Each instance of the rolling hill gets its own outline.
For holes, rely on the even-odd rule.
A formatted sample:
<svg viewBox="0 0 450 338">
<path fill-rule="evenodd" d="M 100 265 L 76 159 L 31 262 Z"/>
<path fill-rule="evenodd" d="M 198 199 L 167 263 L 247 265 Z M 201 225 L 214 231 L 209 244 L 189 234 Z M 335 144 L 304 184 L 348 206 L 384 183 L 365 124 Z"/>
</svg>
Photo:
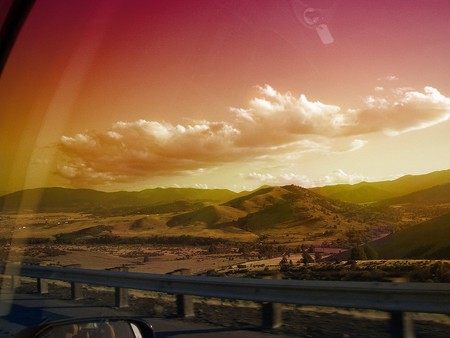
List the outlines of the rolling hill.
<svg viewBox="0 0 450 338">
<path fill-rule="evenodd" d="M 407 175 L 391 181 L 371 182 L 362 182 L 354 185 L 344 184 L 312 188 L 311 190 L 323 196 L 351 203 L 369 203 L 378 202 L 382 200 L 397 197 L 443 184 L 450 183 L 450 169 L 448 170 L 438 171 L 422 175 Z"/>
<path fill-rule="evenodd" d="M 395 212 L 401 219 L 393 228 L 399 229 L 407 227 L 407 226 L 431 219 L 450 212 L 450 183 L 446 183 L 398 197 L 384 200 L 373 205 L 376 209 L 377 205 L 383 210 L 389 209 Z"/>
<path fill-rule="evenodd" d="M 181 214 L 173 217 L 167 223 L 168 226 L 186 225 L 193 224 L 201 224 L 206 226 L 211 227 L 217 224 L 227 223 L 238 220 L 241 217 L 245 216 L 246 213 L 238 209 L 222 205 L 210 205 L 194 211 L 186 213 Z"/>
<path fill-rule="evenodd" d="M 449 259 L 450 255 L 450 213 L 446 214 L 430 220 L 410 227 L 406 229 L 398 231 L 386 237 L 371 243 L 373 247 L 377 250 L 381 258 L 403 258 L 416 259 L 420 258 L 431 259 Z"/>
<path fill-rule="evenodd" d="M 266 187 L 215 206 L 209 206 L 190 212 L 180 214 L 173 217 L 166 224 L 173 227 L 190 226 L 194 225 L 212 229 L 233 227 L 261 235 L 270 235 L 278 238 L 292 236 L 296 238 L 305 238 L 312 240 L 323 237 L 332 237 L 351 228 L 369 231 L 375 230 L 377 226 L 366 217 L 362 207 L 357 206 L 342 202 L 329 199 L 303 188 L 291 185 L 280 187 Z"/>
<path fill-rule="evenodd" d="M 122 212 L 159 212 L 167 210 L 174 211 L 189 210 L 203 206 L 199 203 L 220 203 L 240 195 L 236 193 L 225 189 L 164 188 L 149 189 L 137 192 L 104 192 L 88 189 L 46 188 L 37 188 L 8 194 L 0 197 L 0 210 L 10 212 L 18 210 L 26 210 L 38 212 L 70 212 L 111 213 L 118 209 Z"/>
<path fill-rule="evenodd" d="M 433 187 L 418 191 L 399 197 L 383 200 L 379 204 L 390 205 L 413 204 L 422 206 L 439 205 L 444 205 L 448 204 L 450 208 L 450 183 L 447 183 L 434 186 Z"/>
<path fill-rule="evenodd" d="M 421 234 L 419 230 L 415 235 L 404 232 L 422 224 L 427 224 L 442 237 L 446 236 L 438 217 L 450 213 L 450 180 L 450 170 L 425 175 L 407 176 L 394 181 L 371 183 L 362 183 L 352 186 L 336 186 L 308 189 L 292 185 L 284 186 L 265 186 L 250 192 L 237 193 L 224 189 L 193 189 L 163 188 L 149 189 L 137 192 L 104 192 L 87 189 L 45 188 L 20 191 L 0 197 L 0 211 L 12 214 L 17 211 L 56 213 L 51 216 L 37 216 L 22 224 L 39 236 L 47 237 L 70 232 L 75 236 L 97 236 L 80 230 L 95 226 L 99 227 L 108 226 L 111 234 L 119 236 L 197 236 L 201 237 L 228 238 L 239 241 L 262 239 L 267 243 L 294 245 L 305 242 L 321 244 L 343 245 L 349 230 L 361 231 L 370 240 L 393 230 L 399 230 L 392 235 L 408 238 L 401 246 L 403 251 L 398 253 L 392 251 L 396 244 L 386 249 L 380 247 L 382 252 L 394 252 L 395 254 L 432 256 L 437 251 L 446 250 L 443 244 L 428 242 L 416 246 L 416 236 L 433 239 L 433 235 Z M 10 220 L 10 215 L 5 215 L 1 220 L 5 226 L 3 232 L 7 234 L 14 225 Z M 373 203 L 350 203 L 324 196 L 317 191 L 346 200 L 369 201 Z M 58 215 L 57 213 L 78 213 L 78 215 Z M 438 223 L 422 223 L 425 221 Z"/>
</svg>

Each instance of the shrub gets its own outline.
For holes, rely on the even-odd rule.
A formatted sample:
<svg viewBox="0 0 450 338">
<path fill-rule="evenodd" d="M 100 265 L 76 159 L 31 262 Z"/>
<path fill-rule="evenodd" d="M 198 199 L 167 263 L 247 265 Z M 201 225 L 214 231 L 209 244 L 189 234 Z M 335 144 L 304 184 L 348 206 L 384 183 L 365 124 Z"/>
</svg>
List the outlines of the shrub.
<svg viewBox="0 0 450 338">
<path fill-rule="evenodd" d="M 366 260 L 367 258 L 366 254 L 363 248 L 364 247 L 358 246 L 351 248 L 350 257 L 350 259 L 353 260 Z"/>
</svg>

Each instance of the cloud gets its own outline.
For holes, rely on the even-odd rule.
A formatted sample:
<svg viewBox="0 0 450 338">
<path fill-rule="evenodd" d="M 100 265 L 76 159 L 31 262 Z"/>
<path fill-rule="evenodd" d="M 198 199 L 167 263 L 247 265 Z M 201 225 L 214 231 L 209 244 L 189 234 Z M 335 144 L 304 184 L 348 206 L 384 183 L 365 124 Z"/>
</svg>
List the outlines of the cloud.
<svg viewBox="0 0 450 338">
<path fill-rule="evenodd" d="M 341 169 L 337 169 L 331 173 L 313 182 L 313 186 L 320 186 L 342 184 L 356 184 L 362 182 L 372 182 L 392 180 L 398 179 L 401 175 L 392 176 L 378 177 L 367 176 L 359 174 L 354 173 L 350 174 Z"/>
<path fill-rule="evenodd" d="M 308 176 L 294 173 L 285 173 L 277 175 L 269 174 L 271 173 L 265 173 L 251 172 L 246 174 L 240 174 L 240 177 L 249 180 L 258 181 L 262 184 L 271 185 L 280 185 L 280 186 L 293 184 L 298 185 L 304 187 L 312 187 L 314 184 Z"/>
<path fill-rule="evenodd" d="M 330 174 L 325 176 L 314 184 L 317 186 L 331 185 L 340 184 L 354 184 L 365 181 L 373 181 L 376 179 L 357 174 L 347 174 L 343 169 L 338 169 Z"/>
<path fill-rule="evenodd" d="M 118 121 L 109 130 L 102 132 L 89 131 L 72 136 L 63 136 L 58 145 L 63 157 L 57 168 L 57 173 L 77 186 L 121 182 L 127 182 L 159 176 L 190 175 L 227 163 L 254 160 L 262 161 L 277 157 L 290 160 L 299 160 L 304 152 L 327 153 L 339 153 L 358 150 L 365 146 L 364 134 L 379 132 L 393 135 L 429 127 L 450 118 L 450 99 L 433 87 L 425 87 L 422 93 L 409 88 L 397 88 L 390 96 L 384 91 L 385 97 L 370 96 L 364 99 L 362 108 L 344 109 L 338 106 L 317 101 L 309 101 L 304 94 L 296 97 L 289 92 L 283 94 L 267 85 L 258 88 L 259 96 L 250 100 L 246 108 L 230 108 L 234 118 L 230 121 L 193 121 L 189 124 L 173 124 L 164 122 L 141 120 L 130 122 Z M 275 178 L 283 181 L 296 180 L 300 181 L 305 178 L 288 176 Z"/>
<path fill-rule="evenodd" d="M 257 181 L 266 185 L 284 185 L 295 184 L 307 188 L 319 186 L 341 184 L 354 184 L 365 181 L 367 182 L 381 180 L 378 178 L 370 177 L 358 174 L 347 174 L 343 169 L 338 169 L 320 179 L 314 180 L 308 176 L 290 172 L 282 174 L 276 174 L 252 172 L 245 174 L 241 173 L 239 177 L 249 180 Z"/>
<path fill-rule="evenodd" d="M 326 104 L 319 101 L 309 101 L 303 93 L 299 98 L 295 97 L 289 92 L 282 94 L 278 92 L 271 87 L 267 85 L 258 89 L 261 96 L 251 100 L 247 108 L 231 108 L 231 111 L 235 113 L 237 118 L 236 125 L 242 132 L 242 136 L 239 141 L 241 145 L 247 146 L 276 145 L 282 144 L 298 140 L 298 135 L 317 135 L 334 136 L 340 133 L 342 128 L 346 127 L 348 123 L 346 115 L 341 112 L 341 107 L 334 105 Z M 260 135 L 265 135 L 264 139 Z"/>
<path fill-rule="evenodd" d="M 64 177 L 79 185 L 89 183 L 122 182 L 141 177 L 141 178 L 178 173 L 186 170 L 197 170 L 212 163 L 218 163 L 232 161 L 241 156 L 239 152 L 245 150 L 232 147 L 240 132 L 228 123 L 203 121 L 188 125 L 176 125 L 151 121 L 140 120 L 133 122 L 118 122 L 113 125 L 111 130 L 103 133 L 89 132 L 71 137 L 63 136 L 59 143 L 59 148 L 66 157 L 66 161 L 60 164 L 57 172 Z"/>
<path fill-rule="evenodd" d="M 367 140 L 356 139 L 352 141 L 350 147 L 347 151 L 356 151 L 360 149 L 365 146 L 368 142 Z"/>
<path fill-rule="evenodd" d="M 396 81 L 400 79 L 396 76 L 394 75 L 388 75 L 390 76 L 386 76 L 385 79 L 389 81 Z"/>
<path fill-rule="evenodd" d="M 378 78 L 379 81 L 383 80 L 386 81 L 397 81 L 400 79 L 395 75 L 388 75 L 382 78 Z"/>
<path fill-rule="evenodd" d="M 443 95 L 436 89 L 432 87 L 425 87 L 422 93 L 408 88 L 397 89 L 393 91 L 394 98 L 367 97 L 365 101 L 366 108 L 358 110 L 353 112 L 354 118 L 354 122 L 352 134 L 358 133 L 362 134 L 372 132 L 384 131 L 387 135 L 397 135 L 403 133 L 426 128 L 448 120 L 450 117 L 450 98 Z"/>
</svg>

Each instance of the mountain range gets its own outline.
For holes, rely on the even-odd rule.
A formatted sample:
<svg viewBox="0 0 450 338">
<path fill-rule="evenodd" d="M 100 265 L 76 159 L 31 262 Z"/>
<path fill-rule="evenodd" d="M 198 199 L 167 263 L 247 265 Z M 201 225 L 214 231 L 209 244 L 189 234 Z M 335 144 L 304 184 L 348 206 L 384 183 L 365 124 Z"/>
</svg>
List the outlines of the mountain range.
<svg viewBox="0 0 450 338">
<path fill-rule="evenodd" d="M 393 258 L 416 259 L 420 258 L 425 259 L 450 259 L 450 212 L 432 219 L 412 226 L 370 243 L 377 251 L 382 259 Z"/>
<path fill-rule="evenodd" d="M 423 175 L 408 175 L 392 181 L 376 182 L 364 182 L 353 185 L 339 185 L 308 189 L 292 185 L 284 186 L 265 186 L 254 191 L 237 193 L 226 189 L 163 188 L 149 189 L 137 192 L 104 192 L 88 189 L 42 188 L 26 190 L 0 196 L 0 210 L 4 213 L 13 213 L 18 210 L 29 212 L 49 212 L 93 214 L 97 217 L 134 215 L 126 227 L 128 236 L 137 236 L 163 233 L 219 237 L 231 234 L 233 239 L 263 238 L 267 243 L 292 245 L 305 242 L 316 243 L 337 243 L 351 232 L 358 232 L 368 240 L 393 232 L 376 246 L 386 258 L 389 252 L 397 252 L 391 248 L 401 247 L 405 250 L 394 255 L 414 256 L 414 252 L 432 257 L 448 251 L 441 241 L 450 242 L 449 228 L 450 198 L 450 169 Z M 417 236 L 433 240 L 440 233 L 439 244 L 432 248 L 430 242 L 414 240 Z M 114 225 L 108 231 L 114 233 Z"/>
<path fill-rule="evenodd" d="M 126 210 L 129 212 L 138 211 L 150 207 L 170 208 L 179 209 L 188 208 L 192 206 L 191 204 L 203 202 L 212 203 L 220 203 L 240 195 L 239 194 L 226 189 L 162 188 L 148 189 L 137 192 L 122 191 L 116 192 L 105 192 L 88 189 L 71 189 L 65 188 L 54 187 L 50 188 L 39 188 L 20 191 L 5 195 L 0 197 L 0 210 L 6 211 L 23 210 L 27 210 L 39 212 L 77 212 L 106 213 Z"/>
<path fill-rule="evenodd" d="M 346 184 L 342 184 L 311 188 L 311 190 L 323 196 L 351 203 L 371 203 L 402 196 L 419 191 L 450 182 L 450 169 L 448 170 L 438 171 L 421 175 L 407 175 L 391 181 L 371 182 L 362 182 L 354 185 Z"/>
</svg>

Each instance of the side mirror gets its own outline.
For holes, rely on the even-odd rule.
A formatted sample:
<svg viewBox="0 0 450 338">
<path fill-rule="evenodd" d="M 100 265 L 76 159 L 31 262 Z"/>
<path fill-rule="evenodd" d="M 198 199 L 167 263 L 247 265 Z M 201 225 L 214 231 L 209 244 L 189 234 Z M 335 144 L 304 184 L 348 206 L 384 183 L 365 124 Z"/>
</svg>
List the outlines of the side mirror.
<svg viewBox="0 0 450 338">
<path fill-rule="evenodd" d="M 26 330 L 15 337 L 20 338 L 95 338 L 154 338 L 155 336 L 152 328 L 149 324 L 142 320 L 127 318 L 111 318 L 93 317 L 95 318 L 77 319 L 58 321 L 41 324 L 36 327 Z"/>
</svg>

